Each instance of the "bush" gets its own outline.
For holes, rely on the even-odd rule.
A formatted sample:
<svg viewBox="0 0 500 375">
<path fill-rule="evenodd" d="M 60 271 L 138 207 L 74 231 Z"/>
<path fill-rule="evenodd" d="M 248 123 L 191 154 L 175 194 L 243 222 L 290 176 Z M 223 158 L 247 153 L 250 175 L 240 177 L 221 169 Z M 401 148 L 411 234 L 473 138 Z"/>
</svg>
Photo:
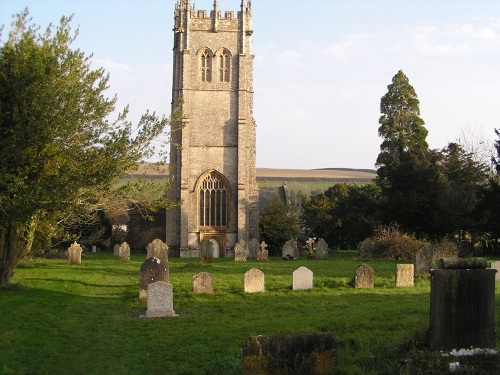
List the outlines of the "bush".
<svg viewBox="0 0 500 375">
<path fill-rule="evenodd" d="M 365 256 L 376 258 L 381 258 L 400 259 L 409 261 L 413 261 L 418 250 L 425 242 L 419 240 L 413 235 L 403 232 L 400 228 L 398 224 L 392 224 L 390 225 L 380 225 L 375 228 L 373 237 L 370 237 L 371 241 L 365 241 L 364 243 L 371 244 L 364 249 Z"/>
</svg>

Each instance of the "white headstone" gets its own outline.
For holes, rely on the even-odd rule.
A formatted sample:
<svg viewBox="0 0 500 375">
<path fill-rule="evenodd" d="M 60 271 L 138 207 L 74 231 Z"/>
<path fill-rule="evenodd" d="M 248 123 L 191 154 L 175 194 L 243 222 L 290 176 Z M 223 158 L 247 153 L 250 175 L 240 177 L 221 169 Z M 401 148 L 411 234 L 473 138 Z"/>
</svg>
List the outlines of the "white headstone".
<svg viewBox="0 0 500 375">
<path fill-rule="evenodd" d="M 173 290 L 172 285 L 163 281 L 158 281 L 148 285 L 147 294 L 147 310 L 145 316 L 149 318 L 160 317 L 171 317 L 176 316 L 175 312 L 173 308 Z"/>
<path fill-rule="evenodd" d="M 253 268 L 245 273 L 244 278 L 244 293 L 250 293 L 265 292 L 265 276 L 263 272 L 257 269 Z"/>
<path fill-rule="evenodd" d="M 294 271 L 293 274 L 293 290 L 308 290 L 313 288 L 313 272 L 306 267 L 300 267 Z"/>
<path fill-rule="evenodd" d="M 500 261 L 496 261 L 491 263 L 491 268 L 497 270 L 497 273 L 495 275 L 495 281 L 500 281 Z"/>
<path fill-rule="evenodd" d="M 75 241 L 68 249 L 68 253 L 69 263 L 74 264 L 80 264 L 81 262 L 81 254 L 83 250 L 79 244 Z"/>
</svg>

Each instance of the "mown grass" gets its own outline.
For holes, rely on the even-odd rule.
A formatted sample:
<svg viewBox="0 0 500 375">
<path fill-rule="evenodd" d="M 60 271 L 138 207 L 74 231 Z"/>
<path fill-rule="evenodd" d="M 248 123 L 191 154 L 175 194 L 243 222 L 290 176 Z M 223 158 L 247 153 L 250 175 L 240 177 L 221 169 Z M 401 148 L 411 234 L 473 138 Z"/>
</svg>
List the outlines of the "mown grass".
<svg viewBox="0 0 500 375">
<path fill-rule="evenodd" d="M 361 262 L 355 259 L 355 252 L 343 251 L 333 254 L 328 261 L 311 261 L 303 260 L 288 262 L 275 258 L 266 263 L 251 262 L 237 263 L 228 259 L 220 259 L 208 264 L 201 264 L 195 259 L 170 259 L 170 280 L 174 289 L 174 309 L 181 317 L 160 319 L 139 318 L 146 310 L 146 304 L 138 299 L 139 270 L 146 254 L 133 254 L 130 262 L 120 262 L 113 255 L 104 253 L 84 254 L 81 265 L 69 265 L 67 260 L 43 260 L 25 264 L 16 270 L 13 286 L 0 290 L 0 374 L 242 374 L 242 347 L 250 335 L 296 333 L 331 332 L 339 345 L 339 374 L 389 374 L 394 372 L 398 361 L 411 349 L 416 337 L 420 337 L 429 324 L 429 278 L 418 278 L 414 288 L 396 288 L 394 284 L 395 262 L 386 260 L 368 262 L 375 269 L 375 289 L 354 289 L 349 285 L 355 269 Z M 254 266 L 265 272 L 266 292 L 262 294 L 244 294 L 243 289 L 243 274 Z M 301 265 L 314 271 L 314 289 L 309 291 L 291 291 L 292 272 Z M 191 292 L 193 275 L 204 270 L 214 275 L 214 295 L 195 295 Z M 496 303 L 496 318 L 500 312 L 498 297 Z M 498 317 L 495 330 L 500 329 Z"/>
</svg>

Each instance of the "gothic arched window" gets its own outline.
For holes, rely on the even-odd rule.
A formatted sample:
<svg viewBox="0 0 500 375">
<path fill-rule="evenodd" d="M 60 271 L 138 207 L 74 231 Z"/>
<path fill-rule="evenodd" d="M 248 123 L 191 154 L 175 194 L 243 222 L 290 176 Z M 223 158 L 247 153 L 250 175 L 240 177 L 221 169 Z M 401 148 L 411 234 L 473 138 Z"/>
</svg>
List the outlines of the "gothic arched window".
<svg viewBox="0 0 500 375">
<path fill-rule="evenodd" d="M 224 83 L 230 82 L 231 57 L 230 53 L 226 49 L 222 49 L 217 55 L 218 64 L 219 76 L 219 82 L 226 82 Z"/>
<path fill-rule="evenodd" d="M 216 172 L 212 171 L 206 175 L 198 186 L 199 204 L 199 227 L 223 227 L 227 226 L 227 210 L 228 194 L 229 188 L 227 183 L 223 176 Z"/>
<path fill-rule="evenodd" d="M 199 60 L 200 76 L 200 80 L 203 82 L 211 82 L 212 78 L 212 54 L 210 50 L 208 49 L 204 49 L 199 52 Z"/>
</svg>

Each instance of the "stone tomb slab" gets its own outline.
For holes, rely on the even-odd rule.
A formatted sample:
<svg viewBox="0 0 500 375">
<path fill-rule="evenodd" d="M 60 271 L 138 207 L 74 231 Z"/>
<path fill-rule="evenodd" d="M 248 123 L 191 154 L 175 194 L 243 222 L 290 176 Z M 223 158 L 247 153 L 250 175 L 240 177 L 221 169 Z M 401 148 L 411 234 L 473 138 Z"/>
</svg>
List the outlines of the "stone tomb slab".
<svg viewBox="0 0 500 375">
<path fill-rule="evenodd" d="M 326 375 L 335 374 L 337 370 L 338 356 L 338 346 L 334 338 L 328 333 L 319 333 L 315 334 L 304 334 L 264 336 L 251 336 L 243 348 L 243 374 L 247 375 L 254 374 L 293 374 Z"/>
<path fill-rule="evenodd" d="M 293 272 L 293 277 L 292 290 L 309 290 L 313 288 L 313 272 L 306 267 L 300 267 Z"/>
<path fill-rule="evenodd" d="M 213 275 L 204 271 L 193 276 L 193 292 L 196 294 L 209 294 L 213 293 Z"/>
<path fill-rule="evenodd" d="M 413 287 L 414 285 L 414 265 L 412 264 L 397 264 L 396 269 L 396 286 L 399 287 Z"/>
<path fill-rule="evenodd" d="M 374 272 L 373 268 L 366 264 L 362 264 L 355 270 L 354 285 L 355 288 L 374 288 Z"/>
<path fill-rule="evenodd" d="M 255 268 L 253 268 L 245 273 L 244 278 L 244 293 L 254 293 L 265 292 L 265 274 L 261 271 Z"/>
<path fill-rule="evenodd" d="M 173 308 L 173 289 L 172 285 L 163 281 L 158 281 L 148 285 L 148 291 L 146 318 L 171 317 L 179 316 L 175 312 Z"/>
</svg>

